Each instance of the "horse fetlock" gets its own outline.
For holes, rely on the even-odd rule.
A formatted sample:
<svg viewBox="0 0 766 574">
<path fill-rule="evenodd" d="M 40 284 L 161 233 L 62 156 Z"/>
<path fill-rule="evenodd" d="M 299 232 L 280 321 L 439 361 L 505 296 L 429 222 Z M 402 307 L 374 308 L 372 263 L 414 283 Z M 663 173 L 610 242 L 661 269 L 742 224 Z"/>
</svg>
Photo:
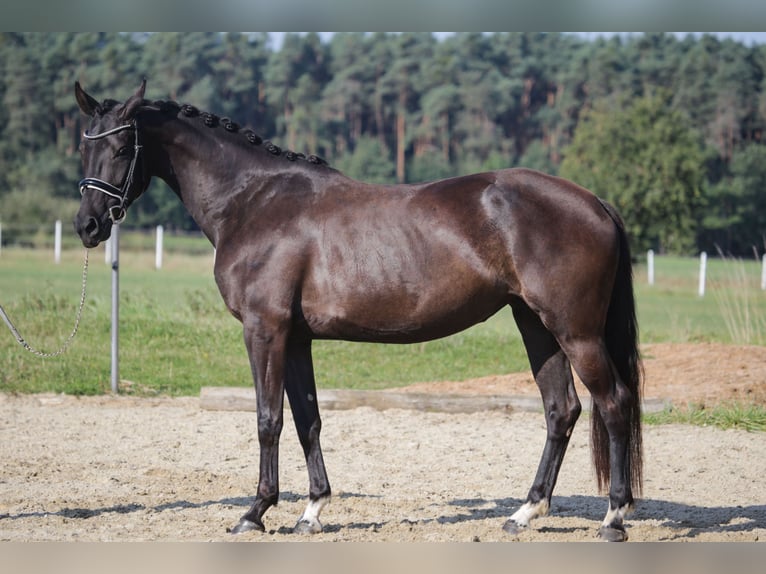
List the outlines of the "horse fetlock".
<svg viewBox="0 0 766 574">
<path fill-rule="evenodd" d="M 624 518 L 634 511 L 634 504 L 632 500 L 618 507 L 614 507 L 611 503 L 602 524 L 605 527 L 616 526 L 621 528 Z"/>
<path fill-rule="evenodd" d="M 323 526 L 319 520 L 319 516 L 322 510 L 330 500 L 330 496 L 326 495 L 309 501 L 306 508 L 297 523 L 293 531 L 294 533 L 305 534 L 316 534 L 323 531 Z"/>
<path fill-rule="evenodd" d="M 598 537 L 605 541 L 616 542 L 622 542 L 627 540 L 628 536 L 624 526 L 624 518 L 634 510 L 634 506 L 632 501 L 614 509 L 611 505 L 598 532 Z"/>
<path fill-rule="evenodd" d="M 506 522 L 503 527 L 504 531 L 510 534 L 517 534 L 525 529 L 529 528 L 531 520 L 537 517 L 546 515 L 549 510 L 549 500 L 543 499 L 536 502 L 528 501 L 523 504 Z"/>
</svg>

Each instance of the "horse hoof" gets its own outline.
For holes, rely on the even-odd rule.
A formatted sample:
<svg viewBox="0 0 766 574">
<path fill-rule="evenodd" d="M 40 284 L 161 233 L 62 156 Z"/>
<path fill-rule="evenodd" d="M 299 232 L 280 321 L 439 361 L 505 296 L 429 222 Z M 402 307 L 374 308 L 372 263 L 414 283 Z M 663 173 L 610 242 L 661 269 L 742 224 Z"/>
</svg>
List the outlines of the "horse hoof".
<svg viewBox="0 0 766 574">
<path fill-rule="evenodd" d="M 502 528 L 504 532 L 513 535 L 518 535 L 529 527 L 525 525 L 522 525 L 511 519 L 508 519 L 504 524 Z"/>
<path fill-rule="evenodd" d="M 299 520 L 292 531 L 297 534 L 317 534 L 323 532 L 323 527 L 319 521 Z"/>
<path fill-rule="evenodd" d="M 625 530 L 621 528 L 610 527 L 606 527 L 602 526 L 598 532 L 598 537 L 605 541 L 610 542 L 623 542 L 628 540 L 628 536 Z"/>
<path fill-rule="evenodd" d="M 265 528 L 263 524 L 259 522 L 255 522 L 245 518 L 241 518 L 239 522 L 233 529 L 228 531 L 232 534 L 239 534 L 247 532 L 254 531 L 265 532 Z"/>
</svg>

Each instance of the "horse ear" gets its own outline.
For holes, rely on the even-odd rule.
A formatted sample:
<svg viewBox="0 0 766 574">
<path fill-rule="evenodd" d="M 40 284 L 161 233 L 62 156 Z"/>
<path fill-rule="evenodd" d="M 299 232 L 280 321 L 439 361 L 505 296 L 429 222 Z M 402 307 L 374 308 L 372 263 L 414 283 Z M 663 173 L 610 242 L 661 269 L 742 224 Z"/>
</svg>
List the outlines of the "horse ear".
<svg viewBox="0 0 766 574">
<path fill-rule="evenodd" d="M 127 100 L 123 106 L 123 108 L 120 112 L 120 118 L 124 121 L 131 119 L 138 107 L 144 103 L 144 97 L 146 85 L 146 79 L 144 78 L 136 93 Z"/>
<path fill-rule="evenodd" d="M 83 113 L 92 117 L 97 113 L 101 113 L 102 109 L 99 103 L 82 89 L 78 81 L 75 81 L 75 96 L 78 104 Z"/>
</svg>

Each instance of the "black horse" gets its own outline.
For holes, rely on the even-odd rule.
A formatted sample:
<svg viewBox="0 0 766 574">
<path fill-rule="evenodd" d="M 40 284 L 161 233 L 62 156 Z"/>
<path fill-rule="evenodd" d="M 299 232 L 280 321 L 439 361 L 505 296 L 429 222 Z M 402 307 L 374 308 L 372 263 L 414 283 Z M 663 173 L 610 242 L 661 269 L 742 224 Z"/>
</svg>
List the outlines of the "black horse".
<svg viewBox="0 0 766 574">
<path fill-rule="evenodd" d="M 536 476 L 524 504 L 504 523 L 504 530 L 515 534 L 547 511 L 570 435 L 582 409 L 573 384 L 572 366 L 593 397 L 592 448 L 599 488 L 609 485 L 609 507 L 598 534 L 608 540 L 626 540 L 623 518 L 633 505 L 633 490 L 640 491 L 642 461 L 640 395 L 642 372 L 638 350 L 630 252 L 621 219 L 612 207 L 574 183 L 527 169 L 500 170 L 414 185 L 373 185 L 351 180 L 319 158 L 285 151 L 227 119 L 173 102 L 145 100 L 145 83 L 124 103 L 108 99 L 101 104 L 75 84 L 79 108 L 92 119 L 80 145 L 85 178 L 80 183 L 82 201 L 73 224 L 88 249 L 109 238 L 112 227 L 157 176 L 171 187 L 216 249 L 214 277 L 229 311 L 242 322 L 257 395 L 260 472 L 256 500 L 232 531 L 264 530 L 262 516 L 278 499 L 278 450 L 286 391 L 306 460 L 310 482 L 309 503 L 294 529 L 301 532 L 321 532 L 320 513 L 331 493 L 320 446 L 320 422 L 311 349 L 313 339 L 412 343 L 447 336 L 484 320 L 509 304 L 521 333 L 545 408 L 547 439 Z"/>
</svg>

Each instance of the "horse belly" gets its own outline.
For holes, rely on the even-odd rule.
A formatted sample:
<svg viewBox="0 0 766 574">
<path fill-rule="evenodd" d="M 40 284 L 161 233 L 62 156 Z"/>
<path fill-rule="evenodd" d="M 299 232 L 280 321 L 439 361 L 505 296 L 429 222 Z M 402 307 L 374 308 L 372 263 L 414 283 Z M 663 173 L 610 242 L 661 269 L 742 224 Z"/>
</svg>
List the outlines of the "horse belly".
<svg viewBox="0 0 766 574">
<path fill-rule="evenodd" d="M 508 302 L 508 285 L 495 263 L 500 257 L 495 254 L 487 255 L 489 245 L 496 246 L 493 238 L 487 235 L 484 217 L 469 195 L 456 202 L 446 201 L 452 197 L 445 193 L 392 197 L 374 208 L 365 205 L 365 217 L 343 210 L 337 211 L 316 234 L 317 238 L 310 251 L 301 289 L 301 309 L 312 334 L 317 337 L 380 342 L 419 342 L 453 334 L 487 318 Z M 484 235 L 473 237 L 480 229 L 485 229 Z"/>
<path fill-rule="evenodd" d="M 374 342 L 407 343 L 427 341 L 454 334 L 488 318 L 507 303 L 507 294 L 477 281 L 468 286 L 458 281 L 445 285 L 401 283 L 386 289 L 371 288 L 359 290 L 329 292 L 320 300 L 304 300 L 302 310 L 305 321 L 314 336 L 319 338 Z"/>
</svg>

